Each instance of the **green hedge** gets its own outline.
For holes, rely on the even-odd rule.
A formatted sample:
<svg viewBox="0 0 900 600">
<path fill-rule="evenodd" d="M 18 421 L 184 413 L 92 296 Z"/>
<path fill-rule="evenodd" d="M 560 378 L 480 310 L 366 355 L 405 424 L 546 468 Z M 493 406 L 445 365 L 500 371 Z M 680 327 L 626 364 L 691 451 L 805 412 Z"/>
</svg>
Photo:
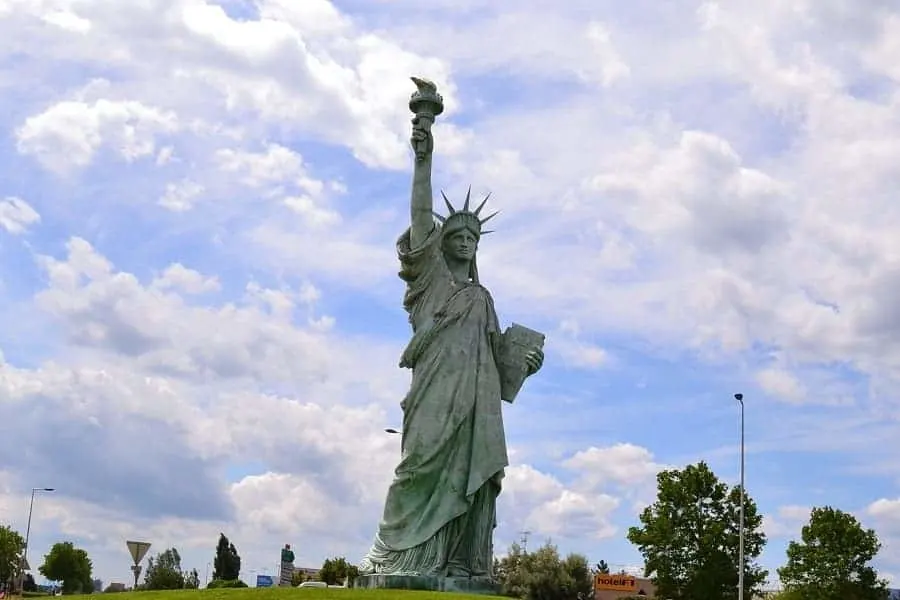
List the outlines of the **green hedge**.
<svg viewBox="0 0 900 600">
<path fill-rule="evenodd" d="M 247 588 L 248 586 L 245 582 L 239 579 L 234 580 L 214 580 L 209 582 L 206 589 L 234 588 Z"/>
</svg>

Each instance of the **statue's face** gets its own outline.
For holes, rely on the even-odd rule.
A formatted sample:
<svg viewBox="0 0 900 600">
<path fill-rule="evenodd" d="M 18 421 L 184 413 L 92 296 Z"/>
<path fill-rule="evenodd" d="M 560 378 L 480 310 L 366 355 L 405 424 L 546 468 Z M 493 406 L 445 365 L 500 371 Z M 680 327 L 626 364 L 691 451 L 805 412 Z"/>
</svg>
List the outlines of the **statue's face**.
<svg viewBox="0 0 900 600">
<path fill-rule="evenodd" d="M 461 229 L 444 237 L 443 242 L 443 251 L 449 258 L 459 261 L 470 261 L 474 258 L 477 251 L 478 239 L 475 234 L 467 229 Z"/>
</svg>

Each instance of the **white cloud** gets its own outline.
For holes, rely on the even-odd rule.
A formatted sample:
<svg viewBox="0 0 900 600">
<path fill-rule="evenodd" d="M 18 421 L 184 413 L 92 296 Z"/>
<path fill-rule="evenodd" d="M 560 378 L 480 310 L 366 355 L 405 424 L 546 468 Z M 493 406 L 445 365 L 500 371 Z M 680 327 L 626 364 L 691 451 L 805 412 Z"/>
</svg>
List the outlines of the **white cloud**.
<svg viewBox="0 0 900 600">
<path fill-rule="evenodd" d="M 762 528 L 768 539 L 781 538 L 787 538 L 795 540 L 799 540 L 802 527 L 808 523 L 811 510 L 808 506 L 801 506 L 789 505 L 787 506 L 780 506 L 774 514 L 767 514 L 763 515 L 763 519 Z"/>
<path fill-rule="evenodd" d="M 557 345 L 558 349 L 566 362 L 572 365 L 583 368 L 597 368 L 606 365 L 609 361 L 609 356 L 606 350 L 596 345 L 582 342 L 572 342 L 568 343 L 562 343 Z"/>
<path fill-rule="evenodd" d="M 565 462 L 565 466 L 579 473 L 585 482 L 591 486 L 602 489 L 613 487 L 639 489 L 649 483 L 655 483 L 656 474 L 668 467 L 654 461 L 652 453 L 643 447 L 628 443 L 621 443 L 603 448 L 591 447 L 577 453 Z"/>
<path fill-rule="evenodd" d="M 260 531 L 284 536 L 291 532 L 304 533 L 308 535 L 312 530 L 325 535 L 335 522 L 342 517 L 340 506 L 336 504 L 314 484 L 311 478 L 272 473 L 247 477 L 232 485 L 232 496 L 244 522 Z"/>
<path fill-rule="evenodd" d="M 130 162 L 155 153 L 157 135 L 175 132 L 178 128 L 177 118 L 171 111 L 164 111 L 137 101 L 115 101 L 100 99 L 91 103 L 80 101 L 62 101 L 27 119 L 16 132 L 18 152 L 34 156 L 45 168 L 62 173 L 90 165 L 101 146 L 112 147 L 125 161 Z"/>
<path fill-rule="evenodd" d="M 60 10 L 46 13 L 41 16 L 43 20 L 64 30 L 71 32 L 83 34 L 88 33 L 91 27 L 91 23 L 86 19 L 80 17 L 72 12 Z"/>
<path fill-rule="evenodd" d="M 159 278 L 154 279 L 152 286 L 161 289 L 178 289 L 189 294 L 197 294 L 206 292 L 217 291 L 221 289 L 220 283 L 216 277 L 208 277 L 179 263 L 174 263 L 166 268 Z"/>
<path fill-rule="evenodd" d="M 256 153 L 230 149 L 222 149 L 216 152 L 216 160 L 223 171 L 239 174 L 239 181 L 249 186 L 259 186 L 267 184 L 284 184 L 292 181 L 311 191 L 319 191 L 323 187 L 321 183 L 307 179 L 304 172 L 303 160 L 300 155 L 286 147 L 276 144 L 268 144 L 264 153 Z"/>
<path fill-rule="evenodd" d="M 30 225 L 40 222 L 40 214 L 26 202 L 20 198 L 16 197 L 6 197 L 0 203 L 0 225 L 10 233 L 15 234 L 20 234 L 25 232 Z"/>
<path fill-rule="evenodd" d="M 159 205 L 171 211 L 180 212 L 190 210 L 193 206 L 196 199 L 204 193 L 205 187 L 201 184 L 188 180 L 184 180 L 179 182 L 167 184 L 163 195 L 159 200 Z"/>
<path fill-rule="evenodd" d="M 802 402 L 806 396 L 806 391 L 804 387 L 795 377 L 785 370 L 777 368 L 769 368 L 758 372 L 756 376 L 757 381 L 763 391 L 790 402 Z"/>
<path fill-rule="evenodd" d="M 900 45 L 898 45 L 898 33 L 900 33 L 900 15 L 889 15 L 882 23 L 881 33 L 875 38 L 863 56 L 863 60 L 872 68 L 891 77 L 900 82 L 900 72 L 894 59 L 900 52 Z"/>
<path fill-rule="evenodd" d="M 501 497 L 501 505 L 505 512 L 502 519 L 520 529 L 528 529 L 532 534 L 555 538 L 559 537 L 566 538 L 588 536 L 600 539 L 612 537 L 617 531 L 611 520 L 612 513 L 619 505 L 619 499 L 608 494 L 583 492 L 568 488 L 555 478 L 528 465 L 516 465 L 508 469 L 504 482 L 504 491 Z"/>
<path fill-rule="evenodd" d="M 43 256 L 41 263 L 50 280 L 50 287 L 36 295 L 39 306 L 58 319 L 63 333 L 72 344 L 110 351 L 135 359 L 146 368 L 186 377 L 249 377 L 272 381 L 316 380 L 333 368 L 354 373 L 353 355 L 344 351 L 323 355 L 318 348 L 327 342 L 319 329 L 304 330 L 292 327 L 295 305 L 281 292 L 251 284 L 248 290 L 252 303 L 244 306 L 228 303 L 216 308 L 190 306 L 177 292 L 179 288 L 193 293 L 214 284 L 176 264 L 168 267 L 163 278 L 147 288 L 131 273 L 115 271 L 111 263 L 84 240 L 77 238 L 69 242 L 65 261 Z M 301 293 L 309 298 L 308 287 Z"/>
</svg>

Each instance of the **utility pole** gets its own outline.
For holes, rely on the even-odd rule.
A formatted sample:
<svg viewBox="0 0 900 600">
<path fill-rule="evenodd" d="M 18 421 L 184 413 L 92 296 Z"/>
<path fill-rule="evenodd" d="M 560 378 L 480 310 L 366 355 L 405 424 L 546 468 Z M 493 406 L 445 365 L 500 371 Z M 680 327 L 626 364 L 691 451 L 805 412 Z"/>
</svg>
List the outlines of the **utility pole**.
<svg viewBox="0 0 900 600">
<path fill-rule="evenodd" d="M 46 488 L 32 488 L 27 523 L 26 532 L 22 556 L 19 562 L 18 582 L 17 589 L 22 592 L 24 580 L 25 570 L 28 565 L 27 560 L 27 556 L 32 518 L 35 494 L 37 492 L 53 492 L 54 488 L 44 487 Z"/>
<path fill-rule="evenodd" d="M 523 553 L 527 554 L 527 547 L 528 537 L 532 532 L 529 530 L 520 531 L 521 536 L 521 542 Z"/>
<path fill-rule="evenodd" d="M 739 521 L 739 538 L 738 593 L 738 600 L 744 600 L 744 515 L 745 493 L 745 432 L 744 409 L 743 394 L 738 393 L 733 395 L 740 405 L 740 498 Z"/>
</svg>

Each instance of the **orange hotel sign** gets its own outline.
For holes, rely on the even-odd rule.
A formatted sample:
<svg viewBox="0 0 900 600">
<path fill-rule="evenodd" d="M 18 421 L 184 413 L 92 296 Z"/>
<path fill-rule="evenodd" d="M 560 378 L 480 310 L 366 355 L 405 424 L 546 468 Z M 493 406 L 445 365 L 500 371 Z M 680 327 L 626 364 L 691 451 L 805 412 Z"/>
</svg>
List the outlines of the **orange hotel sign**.
<svg viewBox="0 0 900 600">
<path fill-rule="evenodd" d="M 594 590 L 633 591 L 637 589 L 637 582 L 635 576 L 620 574 L 597 574 L 594 578 Z"/>
</svg>

